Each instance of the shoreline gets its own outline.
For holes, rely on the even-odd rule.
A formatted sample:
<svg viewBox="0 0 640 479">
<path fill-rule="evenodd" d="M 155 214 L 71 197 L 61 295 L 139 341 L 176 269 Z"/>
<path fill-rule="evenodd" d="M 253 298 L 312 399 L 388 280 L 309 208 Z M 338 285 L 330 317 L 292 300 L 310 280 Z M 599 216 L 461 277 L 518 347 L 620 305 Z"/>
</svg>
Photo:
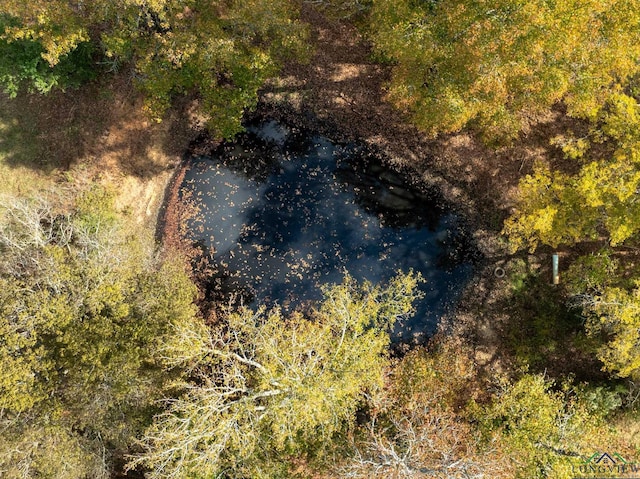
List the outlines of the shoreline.
<svg viewBox="0 0 640 479">
<path fill-rule="evenodd" d="M 246 120 L 269 118 L 311 130 L 336 141 L 358 141 L 380 154 L 391 169 L 410 174 L 415 184 L 435 187 L 461 218 L 481 256 L 475 267 L 475 273 L 465 287 L 454 309 L 440 319 L 441 334 L 453 334 L 464 339 L 474 347 L 478 364 L 500 368 L 495 359 L 499 346 L 500 322 L 506 317 L 498 303 L 507 295 L 512 259 L 536 263 L 543 252 L 536 256 L 525 253 L 509 254 L 501 234 L 502 223 L 513 205 L 513 194 L 521 177 L 528 173 L 537 157 L 548 158 L 548 149 L 540 148 L 541 138 L 547 138 L 549 127 L 543 123 L 538 133 L 531 134 L 516 145 L 495 150 L 489 149 L 467 131 L 430 139 L 410 124 L 409 118 L 385 100 L 385 82 L 390 78 L 390 68 L 371 62 L 371 48 L 353 26 L 327 18 L 307 5 L 303 9 L 303 18 L 309 23 L 317 50 L 309 64 L 286 64 L 278 78 L 274 79 L 261 90 L 257 107 L 253 112 L 246 114 Z M 185 156 L 206 153 L 221 144 L 200 132 L 192 141 Z M 179 214 L 170 206 L 166 223 L 173 228 L 170 243 L 181 246 L 175 241 Z M 174 178 L 184 173 L 186 157 L 177 168 Z M 495 268 L 505 270 L 505 277 L 495 277 Z M 172 184 L 174 200 L 177 186 L 175 179 Z"/>
</svg>

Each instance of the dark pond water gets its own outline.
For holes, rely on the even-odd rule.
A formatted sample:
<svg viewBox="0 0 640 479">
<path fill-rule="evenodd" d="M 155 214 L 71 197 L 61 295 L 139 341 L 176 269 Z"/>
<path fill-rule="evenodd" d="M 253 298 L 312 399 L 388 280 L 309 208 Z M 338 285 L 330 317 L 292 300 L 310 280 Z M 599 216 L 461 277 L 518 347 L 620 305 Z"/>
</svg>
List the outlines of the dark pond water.
<svg viewBox="0 0 640 479">
<path fill-rule="evenodd" d="M 457 216 L 447 213 L 448 207 L 436 192 L 417 189 L 402 175 L 385 167 L 379 158 L 358 144 L 336 144 L 321 136 L 297 130 L 272 121 L 248 126 L 247 133 L 239 136 L 236 142 L 223 145 L 210 155 L 192 158 L 181 188 L 181 199 L 195 206 L 197 213 L 187 222 L 187 235 L 207 252 L 211 262 L 210 293 L 218 295 L 241 290 L 246 304 L 255 301 L 292 308 L 320 297 L 319 284 L 341 282 L 346 271 L 358 280 L 386 281 L 399 270 L 420 271 L 427 281 L 421 286 L 425 294 L 413 318 L 397 327 L 395 337 L 400 340 L 433 333 L 442 314 L 453 304 L 473 269 L 473 248 Z"/>
</svg>

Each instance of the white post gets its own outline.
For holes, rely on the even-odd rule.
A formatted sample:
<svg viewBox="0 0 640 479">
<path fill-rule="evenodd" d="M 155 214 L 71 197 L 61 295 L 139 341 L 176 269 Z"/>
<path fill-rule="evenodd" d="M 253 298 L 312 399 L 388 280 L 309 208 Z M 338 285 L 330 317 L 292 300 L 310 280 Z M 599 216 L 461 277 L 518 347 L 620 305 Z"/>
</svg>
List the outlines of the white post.
<svg viewBox="0 0 640 479">
<path fill-rule="evenodd" d="M 553 278 L 553 284 L 558 286 L 559 282 L 559 257 L 557 253 L 554 253 L 552 256 Z"/>
</svg>

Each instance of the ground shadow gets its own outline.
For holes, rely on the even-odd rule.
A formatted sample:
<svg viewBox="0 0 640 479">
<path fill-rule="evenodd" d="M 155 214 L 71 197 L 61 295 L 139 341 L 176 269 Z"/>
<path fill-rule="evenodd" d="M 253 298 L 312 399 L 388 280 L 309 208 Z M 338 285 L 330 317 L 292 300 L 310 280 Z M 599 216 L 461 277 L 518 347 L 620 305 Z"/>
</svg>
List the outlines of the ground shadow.
<svg viewBox="0 0 640 479">
<path fill-rule="evenodd" d="M 598 340 L 587 336 L 581 309 L 569 307 L 567 294 L 562 284 L 552 285 L 550 266 L 545 264 L 539 265 L 539 259 L 550 255 L 541 254 L 537 257 L 522 255 L 505 263 L 500 275 L 505 276 L 495 279 L 504 292 L 501 298 L 487 308 L 490 316 L 492 311 L 504 314 L 493 325 L 494 331 L 495 349 L 518 370 L 524 370 L 545 375 L 560 382 L 567 378 L 573 378 L 577 382 L 595 382 L 607 380 L 608 376 L 602 369 L 602 364 L 597 358 Z"/>
<path fill-rule="evenodd" d="M 125 175 L 135 176 L 143 179 L 152 177 L 175 165 L 196 133 L 185 118 L 184 110 L 188 105 L 188 99 L 183 99 L 166 115 L 166 120 L 158 124 L 150 121 L 143 110 L 143 98 L 125 72 L 66 91 L 54 91 L 47 95 L 22 93 L 12 99 L 3 94 L 0 98 L 0 158 L 6 166 L 13 167 L 23 166 L 48 173 L 54 170 L 68 170 L 78 163 L 99 170 L 118 171 Z"/>
</svg>

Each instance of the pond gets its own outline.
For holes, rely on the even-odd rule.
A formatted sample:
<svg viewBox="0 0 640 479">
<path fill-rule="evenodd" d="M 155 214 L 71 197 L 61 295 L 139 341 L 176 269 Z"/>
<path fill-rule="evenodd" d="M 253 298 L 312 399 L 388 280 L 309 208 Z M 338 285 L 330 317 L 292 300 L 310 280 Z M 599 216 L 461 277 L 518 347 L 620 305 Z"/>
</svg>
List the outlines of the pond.
<svg viewBox="0 0 640 479">
<path fill-rule="evenodd" d="M 460 220 L 436 191 L 415 186 L 406 176 L 384 165 L 382 159 L 361 144 L 333 142 L 323 136 L 272 121 L 263 121 L 248 125 L 246 133 L 238 136 L 235 142 L 223 144 L 208 156 L 197 156 L 190 159 L 179 192 L 180 201 L 194 212 L 186 222 L 186 236 L 202 248 L 210 264 L 209 293 L 221 296 L 238 291 L 246 304 L 278 304 L 286 309 L 321 298 L 318 285 L 341 282 L 346 272 L 358 280 L 385 282 L 398 271 L 418 270 L 426 280 L 421 286 L 425 294 L 414 317 L 396 327 L 394 339 L 404 341 L 431 335 L 445 311 L 452 306 L 473 270 L 474 248 Z"/>
</svg>

